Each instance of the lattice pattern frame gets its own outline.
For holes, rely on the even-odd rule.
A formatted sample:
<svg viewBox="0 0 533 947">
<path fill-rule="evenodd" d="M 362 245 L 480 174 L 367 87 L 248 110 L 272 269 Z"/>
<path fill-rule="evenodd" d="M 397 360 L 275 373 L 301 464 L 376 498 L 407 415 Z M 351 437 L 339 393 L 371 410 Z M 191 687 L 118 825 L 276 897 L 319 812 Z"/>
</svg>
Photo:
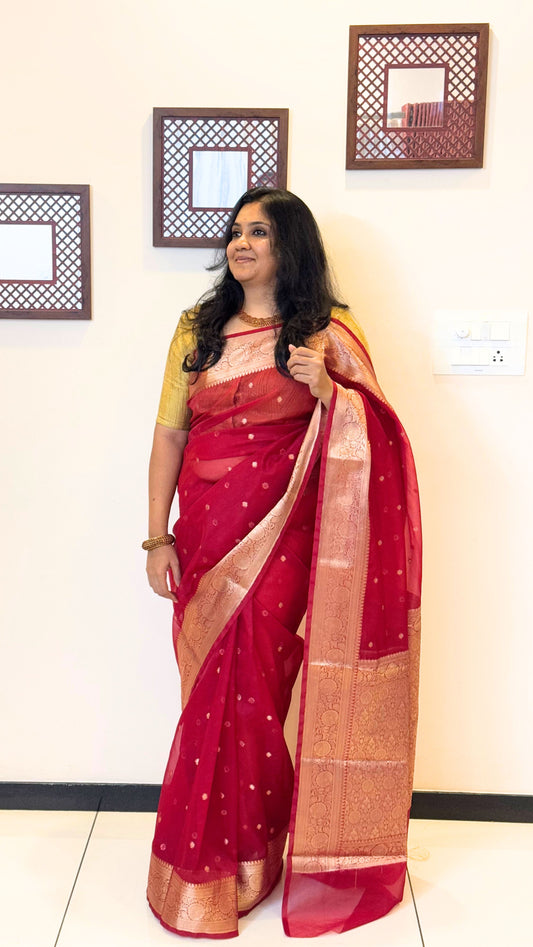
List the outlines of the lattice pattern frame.
<svg viewBox="0 0 533 947">
<path fill-rule="evenodd" d="M 484 134 L 489 28 L 488 24 L 408 25 L 404 26 L 350 26 L 347 140 L 346 165 L 347 169 L 482 167 Z M 386 121 L 387 74 L 391 66 L 445 66 L 447 77 L 442 126 L 430 128 L 388 128 Z"/>
<path fill-rule="evenodd" d="M 0 184 L 0 224 L 51 224 L 53 229 L 52 260 L 53 279 L 0 279 L 0 318 L 45 319 L 91 319 L 89 185 L 32 185 Z"/>
<path fill-rule="evenodd" d="M 192 160 L 194 152 L 245 152 L 248 157 L 246 187 L 260 186 L 287 187 L 288 109 L 232 109 L 154 108 L 153 195 L 153 246 L 204 247 L 220 245 L 230 208 L 218 206 L 210 207 L 194 206 L 193 191 Z"/>
</svg>

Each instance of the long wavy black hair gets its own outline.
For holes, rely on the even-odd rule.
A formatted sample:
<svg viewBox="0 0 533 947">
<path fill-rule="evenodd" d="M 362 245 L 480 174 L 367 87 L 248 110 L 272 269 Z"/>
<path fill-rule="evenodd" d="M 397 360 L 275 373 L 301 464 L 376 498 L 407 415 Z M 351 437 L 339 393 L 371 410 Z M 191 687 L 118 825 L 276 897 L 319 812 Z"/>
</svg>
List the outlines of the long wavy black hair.
<svg viewBox="0 0 533 947">
<path fill-rule="evenodd" d="M 331 307 L 346 306 L 336 298 L 331 275 L 319 229 L 311 212 L 305 203 L 291 192 L 276 188 L 258 187 L 249 190 L 239 199 L 229 218 L 224 237 L 224 248 L 210 269 L 222 270 L 213 286 L 199 302 L 197 309 L 191 314 L 191 323 L 196 339 L 196 351 L 185 357 L 183 369 L 188 372 L 198 372 L 213 366 L 220 359 L 224 346 L 223 329 L 228 320 L 242 309 L 244 298 L 242 286 L 231 274 L 226 256 L 226 249 L 232 238 L 233 225 L 244 204 L 259 202 L 264 210 L 272 227 L 273 250 L 277 257 L 275 300 L 282 325 L 275 347 L 275 362 L 279 371 L 287 375 L 288 345 L 303 346 L 311 336 L 329 324 Z"/>
</svg>

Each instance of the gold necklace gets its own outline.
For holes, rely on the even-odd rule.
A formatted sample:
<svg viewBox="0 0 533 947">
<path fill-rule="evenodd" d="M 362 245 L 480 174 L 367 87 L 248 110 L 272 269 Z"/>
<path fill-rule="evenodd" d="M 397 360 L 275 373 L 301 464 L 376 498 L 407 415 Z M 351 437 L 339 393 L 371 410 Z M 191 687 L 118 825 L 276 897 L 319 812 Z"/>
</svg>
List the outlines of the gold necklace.
<svg viewBox="0 0 533 947">
<path fill-rule="evenodd" d="M 257 328 L 273 326 L 278 324 L 282 321 L 279 312 L 270 317 L 264 318 L 255 317 L 251 316 L 242 309 L 238 314 L 239 319 L 249 326 Z"/>
</svg>

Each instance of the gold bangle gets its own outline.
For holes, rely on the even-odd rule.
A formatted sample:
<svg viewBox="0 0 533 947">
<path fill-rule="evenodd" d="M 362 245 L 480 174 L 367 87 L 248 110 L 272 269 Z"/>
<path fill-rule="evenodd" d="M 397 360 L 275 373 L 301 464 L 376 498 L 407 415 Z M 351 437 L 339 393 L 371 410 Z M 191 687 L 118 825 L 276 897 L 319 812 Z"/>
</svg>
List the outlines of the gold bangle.
<svg viewBox="0 0 533 947">
<path fill-rule="evenodd" d="M 175 538 L 173 534 L 166 534 L 160 536 L 152 537 L 146 540 L 142 544 L 142 548 L 147 551 L 166 545 L 170 545 L 175 543 Z"/>
</svg>

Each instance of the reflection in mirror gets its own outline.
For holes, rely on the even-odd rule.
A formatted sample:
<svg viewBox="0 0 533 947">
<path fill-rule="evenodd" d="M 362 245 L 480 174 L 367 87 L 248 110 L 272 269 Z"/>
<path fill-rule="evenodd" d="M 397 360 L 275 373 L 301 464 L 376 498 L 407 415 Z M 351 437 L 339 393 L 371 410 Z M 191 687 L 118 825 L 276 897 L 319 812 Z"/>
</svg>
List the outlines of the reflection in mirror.
<svg viewBox="0 0 533 947">
<path fill-rule="evenodd" d="M 430 127 L 443 126 L 443 105 L 445 98 L 446 71 L 444 66 L 418 66 L 414 67 L 390 66 L 388 70 L 388 84 L 386 108 L 387 127 L 423 126 Z"/>
<path fill-rule="evenodd" d="M 198 150 L 194 149 L 192 157 L 192 207 L 197 208 L 232 208 L 241 195 L 248 189 L 248 150 Z"/>
<path fill-rule="evenodd" d="M 0 223 L 0 281 L 51 281 L 54 277 L 53 252 L 53 224 L 36 222 L 34 223 Z"/>
<path fill-rule="evenodd" d="M 351 26 L 348 85 L 348 114 L 346 144 L 346 168 L 351 169 L 405 168 L 475 168 L 483 166 L 483 154 L 489 25 L 483 24 L 452 24 Z"/>
</svg>

